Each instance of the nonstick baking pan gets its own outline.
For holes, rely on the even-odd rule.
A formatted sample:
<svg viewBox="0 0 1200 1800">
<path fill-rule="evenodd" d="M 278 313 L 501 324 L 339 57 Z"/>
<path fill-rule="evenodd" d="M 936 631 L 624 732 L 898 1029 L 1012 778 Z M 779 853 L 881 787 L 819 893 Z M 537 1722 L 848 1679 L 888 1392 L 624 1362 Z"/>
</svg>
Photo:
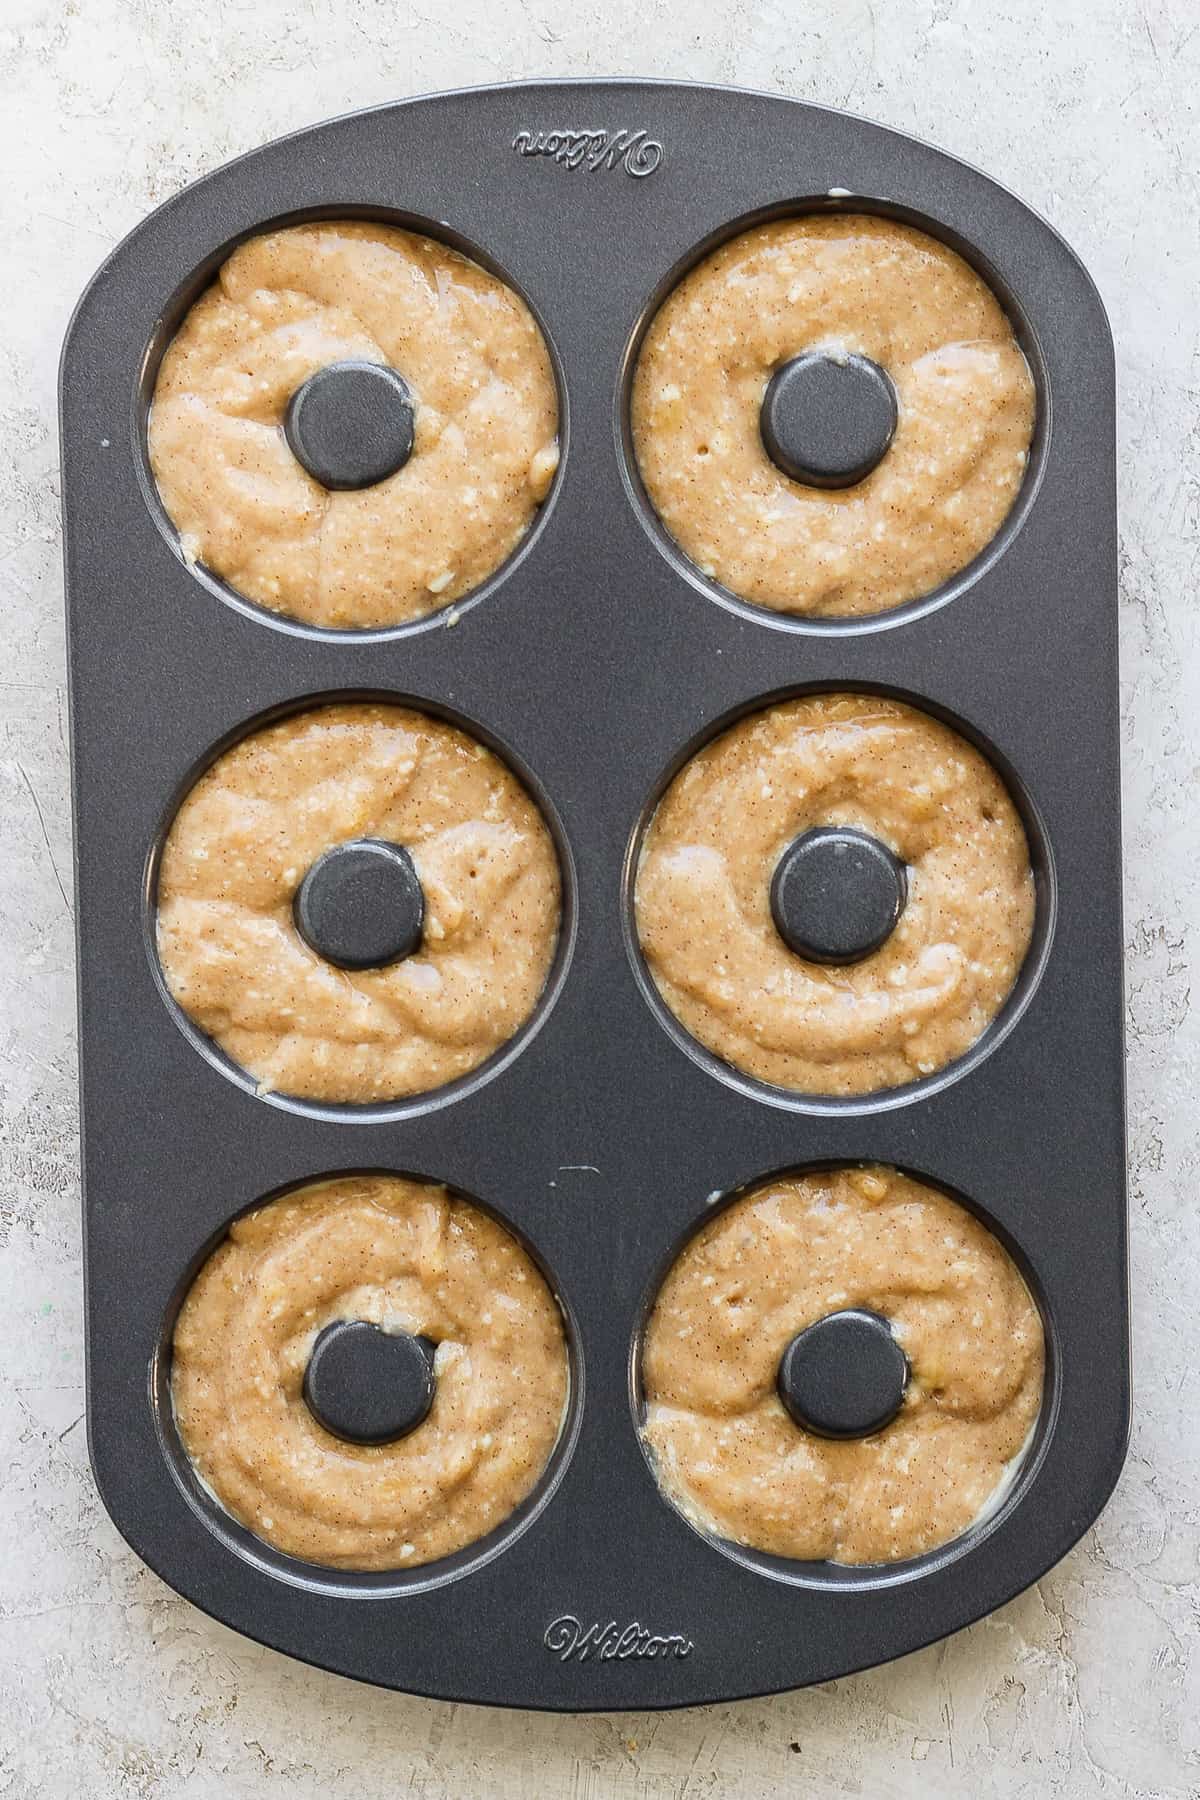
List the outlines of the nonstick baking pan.
<svg viewBox="0 0 1200 1800">
<path fill-rule="evenodd" d="M 701 86 L 616 81 L 502 86 L 388 105 L 301 132 L 219 169 L 156 211 L 109 258 L 81 299 L 63 353 L 61 411 L 75 807 L 90 1452 L 102 1498 L 127 1541 L 171 1586 L 226 1624 L 293 1656 L 388 1687 L 461 1700 L 557 1709 L 670 1707 L 792 1689 L 900 1655 L 967 1624 L 1021 1592 L 1069 1550 L 1104 1506 L 1124 1458 L 1129 1412 L 1122 1016 L 1113 361 L 1106 316 L 1088 275 L 1054 231 L 994 181 L 938 151 L 870 123 L 781 98 Z M 562 468 L 537 522 L 507 566 L 456 608 L 389 631 L 325 633 L 255 609 L 183 559 L 147 471 L 146 416 L 159 356 L 183 314 L 239 239 L 277 223 L 356 212 L 440 236 L 503 276 L 532 306 L 551 348 L 560 390 Z M 391 1106 L 339 1109 L 259 1094 L 169 1002 L 154 953 L 157 854 L 179 798 L 213 754 L 253 725 L 321 697 L 393 697 L 461 722 L 507 757 L 537 797 L 558 841 L 566 903 L 558 961 L 531 1025 L 493 1061 L 450 1087 Z M 719 1196 L 776 1172 L 863 1161 L 895 1164 L 972 1206 L 1017 1257 L 1045 1319 L 1046 1404 L 1018 1479 L 997 1513 L 939 1552 L 903 1564 L 857 1568 L 775 1560 L 701 1535 L 661 1496 L 637 1435 L 639 1334 L 662 1272 Z M 998 538 L 962 576 L 923 600 L 875 617 L 815 622 L 745 606 L 686 563 L 652 517 L 631 457 L 626 399 L 640 334 L 659 301 L 701 254 L 752 222 L 837 207 L 905 219 L 947 241 L 981 271 L 1008 309 L 1036 380 L 1039 422 L 1024 487 Z M 967 1056 L 925 1081 L 858 1100 L 818 1100 L 763 1087 L 714 1061 L 669 1019 L 639 958 L 629 910 L 636 846 L 666 780 L 718 726 L 775 698 L 827 688 L 886 692 L 928 709 L 981 746 L 1005 776 L 1025 820 L 1039 892 L 1034 944 L 1006 1009 Z M 279 1556 L 231 1520 L 189 1471 L 170 1413 L 172 1323 L 190 1277 L 235 1214 L 295 1183 L 358 1168 L 437 1179 L 492 1208 L 535 1252 L 563 1303 L 573 1365 L 569 1416 L 551 1468 L 513 1521 L 453 1559 L 386 1576 L 333 1573 Z"/>
</svg>

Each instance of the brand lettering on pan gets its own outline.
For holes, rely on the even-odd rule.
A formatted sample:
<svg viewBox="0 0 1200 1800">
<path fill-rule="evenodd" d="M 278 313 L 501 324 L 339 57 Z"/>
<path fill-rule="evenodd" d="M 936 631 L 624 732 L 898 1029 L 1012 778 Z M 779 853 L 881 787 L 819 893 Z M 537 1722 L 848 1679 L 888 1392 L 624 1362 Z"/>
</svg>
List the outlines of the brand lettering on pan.
<svg viewBox="0 0 1200 1800">
<path fill-rule="evenodd" d="M 616 1620 L 584 1626 L 578 1617 L 565 1613 L 553 1620 L 546 1628 L 543 1638 L 544 1646 L 563 1663 L 573 1658 L 582 1663 L 594 1656 L 597 1661 L 636 1659 L 683 1658 L 691 1654 L 694 1646 L 692 1641 L 680 1634 L 655 1634 L 635 1620 L 622 1628 Z"/>
<path fill-rule="evenodd" d="M 570 169 L 583 168 L 589 172 L 621 168 L 629 176 L 640 179 L 653 174 L 663 161 L 664 149 L 661 142 L 649 136 L 645 128 L 616 130 L 565 128 L 547 131 L 522 130 L 513 138 L 512 149 L 522 156 L 545 156 Z"/>
</svg>

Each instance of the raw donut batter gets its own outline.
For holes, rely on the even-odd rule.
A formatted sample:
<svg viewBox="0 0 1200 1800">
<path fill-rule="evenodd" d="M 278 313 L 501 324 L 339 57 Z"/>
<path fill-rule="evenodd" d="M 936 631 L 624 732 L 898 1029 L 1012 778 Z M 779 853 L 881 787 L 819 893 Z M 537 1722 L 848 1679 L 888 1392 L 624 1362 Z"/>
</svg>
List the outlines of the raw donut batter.
<svg viewBox="0 0 1200 1800">
<path fill-rule="evenodd" d="M 641 1375 L 647 1407 L 644 1435 L 665 1493 L 698 1525 L 721 1536 L 780 1556 L 861 1564 L 914 1557 L 956 1537 L 1001 1500 L 1041 1407 L 1044 1359 L 1041 1318 L 1014 1263 L 995 1237 L 973 1215 L 941 1193 L 888 1168 L 806 1173 L 765 1183 L 723 1211 L 688 1244 L 664 1282 L 646 1331 Z M 874 1437 L 842 1441 L 819 1437 L 797 1427 L 776 1394 L 780 1357 L 794 1335 L 831 1313 L 858 1306 L 887 1318 L 912 1370 L 901 1411 Z"/>
<path fill-rule="evenodd" d="M 879 613 L 934 590 L 971 561 L 991 540 L 1012 506 L 1025 471 L 1034 423 L 1034 388 L 1028 366 L 996 297 L 968 264 L 940 242 L 903 224 L 868 215 L 832 214 L 780 220 L 745 232 L 704 260 L 669 296 L 650 325 L 633 380 L 632 423 L 638 463 L 650 500 L 690 561 L 729 590 L 761 606 L 802 615 L 850 615 Z M 778 366 L 811 349 L 870 358 L 891 376 L 900 412 L 892 446 L 866 479 L 829 492 L 793 481 L 769 458 L 760 435 L 760 410 L 769 379 Z"/>
<path fill-rule="evenodd" d="M 325 1566 L 361 1570 L 412 1567 L 450 1554 L 496 1528 L 531 1491 L 549 1459 L 563 1420 L 568 1380 L 562 1316 L 527 1252 L 489 1216 L 437 1186 L 390 1176 L 356 1175 L 308 1185 L 239 1218 L 199 1273 L 182 1306 L 174 1336 L 172 1388 L 179 1435 L 198 1473 L 234 1517 L 282 1552 Z M 304 1373 L 316 1337 L 331 1321 L 355 1319 L 429 1338 L 437 1345 L 433 1407 L 423 1422 L 399 1441 L 367 1446 L 345 1442 L 320 1427 L 303 1398 Z"/>
<path fill-rule="evenodd" d="M 522 1026 L 540 995 L 553 958 L 559 919 L 559 868 L 551 837 L 531 797 L 501 759 L 451 725 L 396 705 L 352 703 L 314 708 L 252 734 L 217 759 L 182 802 L 164 848 L 159 879 L 157 937 L 166 982 L 182 1009 L 266 1090 L 331 1102 L 377 1102 L 437 1087 L 478 1066 Z M 387 967 L 350 971 L 322 959 L 300 935 L 293 918 L 293 896 L 309 868 L 329 846 L 365 836 L 406 846 L 425 893 L 425 936 L 416 952 Z"/>
<path fill-rule="evenodd" d="M 977 750 L 932 717 L 895 701 L 869 695 L 821 694 L 773 706 L 738 723 L 693 757 L 668 788 L 646 834 L 636 885 L 636 921 L 643 953 L 664 1002 L 688 1030 L 719 1057 L 763 1081 L 809 1093 L 848 1096 L 901 1085 L 932 1073 L 965 1052 L 1000 1011 L 1025 956 L 1034 922 L 1035 893 L 1024 829 L 1002 780 Z M 823 966 L 794 955 L 775 929 L 768 898 L 772 874 L 781 854 L 799 834 L 821 825 L 849 825 L 880 839 L 907 867 L 908 900 L 890 937 L 872 954 L 850 966 Z"/>
<path fill-rule="evenodd" d="M 234 252 L 185 319 L 161 362 L 149 423 L 149 456 L 159 491 L 189 561 L 201 562 L 244 596 L 272 610 L 317 625 L 338 628 L 386 627 L 426 614 L 477 587 L 514 550 L 548 489 L 558 463 L 556 390 L 546 345 L 527 307 L 506 285 L 443 244 L 373 222 L 342 220 L 289 227 L 250 239 Z M 352 359 L 388 364 L 403 376 L 415 401 L 415 446 L 407 463 L 380 483 L 353 491 L 330 491 L 311 477 L 290 450 L 282 425 L 290 398 L 317 369 Z"/>
</svg>

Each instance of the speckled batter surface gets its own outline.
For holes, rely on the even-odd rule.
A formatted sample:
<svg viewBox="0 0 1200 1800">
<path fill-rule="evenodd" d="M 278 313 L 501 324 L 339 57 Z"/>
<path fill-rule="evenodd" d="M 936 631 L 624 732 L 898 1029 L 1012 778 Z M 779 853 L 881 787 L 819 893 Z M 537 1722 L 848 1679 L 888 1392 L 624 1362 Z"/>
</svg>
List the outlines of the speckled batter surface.
<svg viewBox="0 0 1200 1800">
<path fill-rule="evenodd" d="M 872 615 L 931 592 L 972 561 L 996 534 L 1017 495 L 1027 464 L 1035 413 L 1033 379 L 1007 318 L 988 286 L 955 252 L 914 228 L 873 216 L 837 213 L 781 220 L 745 232 L 708 257 L 674 289 L 650 325 L 633 380 L 632 421 L 637 459 L 650 500 L 681 549 L 701 570 L 741 597 L 774 610 L 811 615 Z M 900 415 L 891 448 L 866 480 L 834 492 L 791 481 L 768 457 L 758 422 L 766 385 L 777 366 L 810 350 L 866 355 L 888 371 L 897 393 Z"/>
<path fill-rule="evenodd" d="M 551 965 L 558 932 L 560 883 L 556 853 L 547 827 L 528 792 L 498 757 L 454 726 L 397 705 L 350 703 L 311 709 L 248 736 L 219 758 L 185 797 L 164 846 L 159 881 L 157 935 L 161 965 L 170 991 L 189 1017 L 266 1090 L 329 1102 L 377 1102 L 434 1088 L 476 1067 L 517 1031 L 534 1009 Z M 362 837 L 386 839 L 408 848 L 426 897 L 424 941 L 412 955 L 388 967 L 358 971 L 337 967 L 315 954 L 294 925 L 292 900 L 309 867 L 333 844 Z"/>
<path fill-rule="evenodd" d="M 1000 1502 L 1040 1409 L 1045 1351 L 1040 1316 L 1015 1265 L 999 1242 L 972 1214 L 944 1194 L 888 1168 L 811 1173 L 769 1182 L 732 1204 L 692 1240 L 668 1274 L 647 1326 L 641 1371 L 647 1408 L 644 1436 L 665 1491 L 696 1524 L 721 1536 L 782 1556 L 856 1564 L 896 1561 L 933 1549 L 954 1538 Z M 794 1335 L 832 1312 L 856 1306 L 884 1315 L 909 1360 L 911 1372 L 901 1412 L 872 1438 L 832 1441 L 799 1429 L 781 1403 L 775 1386 L 779 1359 Z"/>
<path fill-rule="evenodd" d="M 182 1306 L 174 1335 L 172 1388 L 179 1433 L 197 1471 L 233 1516 L 277 1549 L 308 1561 L 341 1569 L 386 1569 L 418 1565 L 452 1553 L 498 1527 L 529 1493 L 546 1465 L 561 1426 L 569 1384 L 561 1314 L 543 1278 L 521 1246 L 489 1216 L 438 1186 L 387 1176 L 357 1175 L 311 1184 L 239 1218 L 200 1271 Z M 436 1344 L 434 1404 L 425 1420 L 401 1440 L 371 1447 L 344 1442 L 320 1427 L 302 1397 L 304 1374 L 315 1339 L 327 1324 L 348 1318 L 428 1337 Z"/>
<path fill-rule="evenodd" d="M 931 1074 L 967 1050 L 1002 1008 L 1029 946 L 1036 896 L 1024 830 L 1006 786 L 984 757 L 953 730 L 912 707 L 873 695 L 823 694 L 773 706 L 736 724 L 690 760 L 665 793 L 646 835 L 636 885 L 636 926 L 650 972 L 666 1004 L 690 1032 L 725 1061 L 766 1082 L 810 1093 L 852 1095 L 898 1086 Z M 851 825 L 881 839 L 907 867 L 908 899 L 894 931 L 878 951 L 849 966 L 824 966 L 796 956 L 777 934 L 768 893 L 776 863 L 797 835 L 820 825 Z"/>
<path fill-rule="evenodd" d="M 504 283 L 441 243 L 371 222 L 343 220 L 290 227 L 251 238 L 234 252 L 188 314 L 160 364 L 149 424 L 149 456 L 161 497 L 189 560 L 202 563 L 244 596 L 272 610 L 322 627 L 381 628 L 425 615 L 477 587 L 514 550 L 547 492 L 558 463 L 556 390 L 546 345 L 527 307 Z M 291 395 L 318 369 L 351 358 L 391 365 L 403 376 L 415 401 L 415 445 L 407 464 L 381 483 L 355 491 L 328 491 L 296 461 L 283 430 Z"/>
</svg>

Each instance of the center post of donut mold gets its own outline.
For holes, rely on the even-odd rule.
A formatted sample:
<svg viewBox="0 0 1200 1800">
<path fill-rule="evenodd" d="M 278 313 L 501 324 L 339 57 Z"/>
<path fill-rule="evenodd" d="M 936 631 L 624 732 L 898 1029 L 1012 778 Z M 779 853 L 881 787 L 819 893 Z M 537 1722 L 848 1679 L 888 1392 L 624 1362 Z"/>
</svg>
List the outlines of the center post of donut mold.
<svg viewBox="0 0 1200 1800">
<path fill-rule="evenodd" d="M 296 892 L 292 910 L 298 931 L 315 952 L 338 967 L 360 970 L 390 966 L 418 950 L 424 932 L 425 902 L 423 889 L 410 853 L 403 846 L 380 839 L 366 838 L 335 844 L 312 864 Z"/>
<path fill-rule="evenodd" d="M 791 1339 L 779 1360 L 777 1388 L 787 1412 L 800 1428 L 827 1438 L 845 1439 L 870 1437 L 890 1423 L 901 1408 L 910 1374 L 909 1364 L 885 1317 L 869 1309 L 845 1308 L 826 1314 Z"/>
<path fill-rule="evenodd" d="M 428 1337 L 403 1331 L 389 1331 L 367 1320 L 338 1320 L 325 1327 L 318 1336 L 309 1357 L 303 1384 L 303 1398 L 314 1418 L 332 1435 L 350 1443 L 374 1445 L 397 1441 L 417 1428 L 429 1414 L 435 1394 L 434 1344 Z"/>
<path fill-rule="evenodd" d="M 415 408 L 411 393 L 402 376 L 388 365 L 352 358 L 318 368 L 292 395 L 285 416 L 285 434 L 292 453 L 311 476 L 329 491 L 352 491 L 376 485 L 405 466 L 412 453 L 415 435 Z"/>
<path fill-rule="evenodd" d="M 835 355 L 826 351 L 809 351 L 781 363 L 769 381 L 760 411 L 760 428 L 764 446 L 775 465 L 794 480 L 810 487 L 835 489 L 852 486 L 865 479 L 882 460 L 891 446 L 900 413 L 896 391 L 888 372 L 869 357 L 858 354 Z"/>
<path fill-rule="evenodd" d="M 867 832 L 849 827 L 818 827 L 802 833 L 786 849 L 775 868 L 770 887 L 770 906 L 777 930 L 790 949 L 807 960 L 831 965 L 860 961 L 881 947 L 894 930 L 908 898 L 905 866 L 883 842 Z"/>
</svg>

